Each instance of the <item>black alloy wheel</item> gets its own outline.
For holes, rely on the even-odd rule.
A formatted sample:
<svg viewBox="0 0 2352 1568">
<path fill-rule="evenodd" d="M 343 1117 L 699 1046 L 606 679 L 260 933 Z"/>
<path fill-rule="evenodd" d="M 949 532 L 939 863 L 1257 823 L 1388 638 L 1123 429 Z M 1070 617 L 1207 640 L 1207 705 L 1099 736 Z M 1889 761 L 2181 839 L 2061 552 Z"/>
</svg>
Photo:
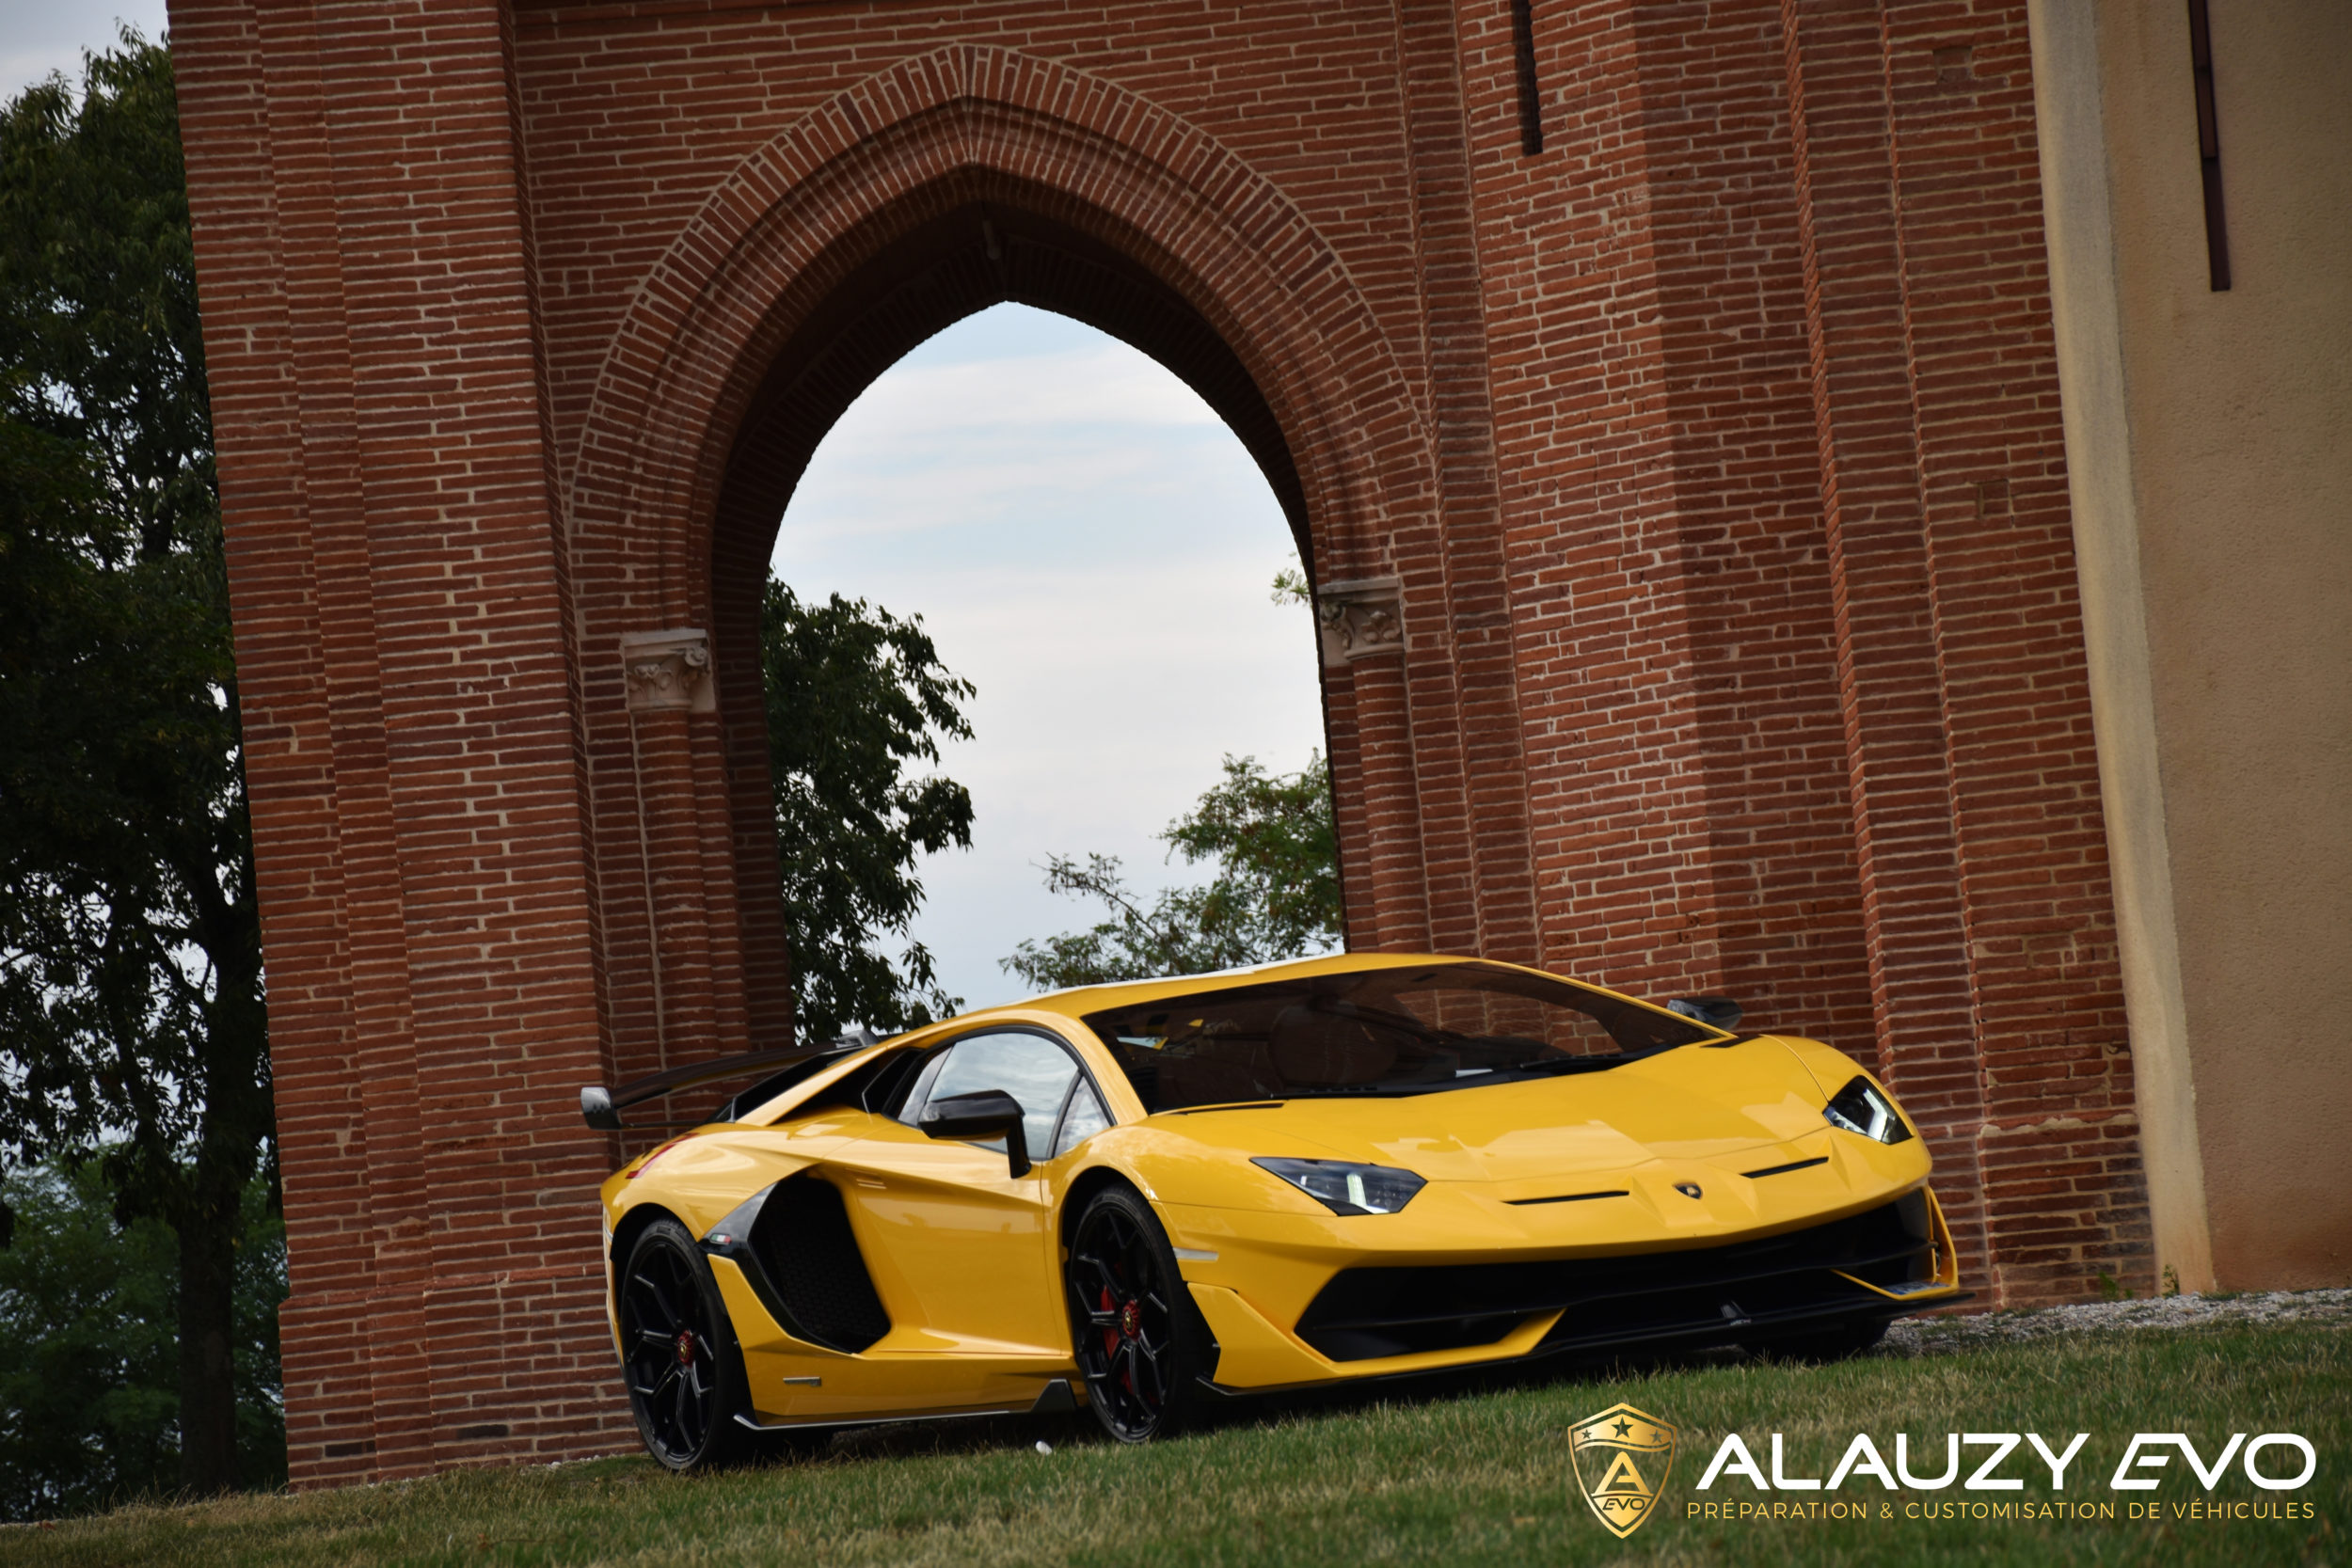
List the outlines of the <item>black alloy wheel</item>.
<svg viewBox="0 0 2352 1568">
<path fill-rule="evenodd" d="M 742 1453 L 746 1434 L 734 1418 L 744 1406 L 745 1377 L 731 1328 L 702 1252 L 683 1226 L 667 1217 L 654 1221 L 634 1243 L 615 1287 L 615 1307 L 623 1353 L 625 1380 L 640 1434 L 655 1459 L 675 1471 L 723 1464 Z"/>
<path fill-rule="evenodd" d="M 1108 1433 L 1122 1442 L 1141 1443 L 1180 1427 L 1200 1402 L 1197 1380 L 1211 1369 L 1211 1341 L 1184 1286 L 1164 1231 L 1144 1199 L 1126 1187 L 1109 1187 L 1090 1199 L 1073 1229 L 1065 1273 L 1073 1323 L 1073 1348 L 1091 1408 Z"/>
</svg>

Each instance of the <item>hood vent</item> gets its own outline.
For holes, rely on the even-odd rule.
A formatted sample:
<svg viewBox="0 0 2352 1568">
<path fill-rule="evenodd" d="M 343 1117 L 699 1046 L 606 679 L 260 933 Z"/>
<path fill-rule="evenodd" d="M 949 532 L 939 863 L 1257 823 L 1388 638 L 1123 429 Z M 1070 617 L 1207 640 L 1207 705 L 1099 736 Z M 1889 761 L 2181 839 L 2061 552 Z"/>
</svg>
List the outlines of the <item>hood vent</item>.
<svg viewBox="0 0 2352 1568">
<path fill-rule="evenodd" d="M 1505 1201 L 1513 1206 L 1525 1206 L 1582 1201 L 1592 1199 L 1629 1196 L 1628 1190 L 1615 1189 L 1558 1196 L 1518 1199 Z"/>
<path fill-rule="evenodd" d="M 1754 1180 L 1818 1166 L 1828 1163 L 1828 1156 L 1821 1156 L 1740 1173 L 1747 1179 Z"/>
</svg>

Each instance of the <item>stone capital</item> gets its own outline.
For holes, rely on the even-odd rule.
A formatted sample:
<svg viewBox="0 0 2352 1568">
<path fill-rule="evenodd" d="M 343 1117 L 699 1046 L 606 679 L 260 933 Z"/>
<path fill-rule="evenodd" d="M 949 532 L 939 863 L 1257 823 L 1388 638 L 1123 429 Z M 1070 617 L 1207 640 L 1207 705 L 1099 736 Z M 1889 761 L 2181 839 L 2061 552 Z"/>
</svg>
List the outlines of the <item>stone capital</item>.
<svg viewBox="0 0 2352 1568">
<path fill-rule="evenodd" d="M 697 627 L 622 634 L 620 647 L 629 712 L 675 711 L 709 713 L 716 712 L 715 693 L 710 677 L 710 657 L 707 634 Z"/>
<path fill-rule="evenodd" d="M 1340 581 L 1319 587 L 1314 597 L 1322 663 L 1327 668 L 1337 668 L 1359 658 L 1403 654 L 1404 648 L 1400 582 L 1393 578 Z"/>
</svg>

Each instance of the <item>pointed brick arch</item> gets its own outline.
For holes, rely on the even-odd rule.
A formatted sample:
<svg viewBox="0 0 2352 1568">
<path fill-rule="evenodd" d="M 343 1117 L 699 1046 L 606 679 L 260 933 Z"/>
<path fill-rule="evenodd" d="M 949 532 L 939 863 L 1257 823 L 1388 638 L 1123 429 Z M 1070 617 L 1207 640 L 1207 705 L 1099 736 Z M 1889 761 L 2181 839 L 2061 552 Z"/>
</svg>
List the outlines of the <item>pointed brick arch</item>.
<svg viewBox="0 0 2352 1568">
<path fill-rule="evenodd" d="M 931 333 L 985 306 L 1012 298 L 1069 313 L 1152 353 L 1224 416 L 1266 473 L 1318 581 L 1446 577 L 1444 562 L 1397 559 L 1398 521 L 1435 511 L 1435 456 L 1400 368 L 1338 257 L 1292 203 L 1200 132 L 1110 86 L 1008 51 L 954 48 L 902 64 L 844 93 L 742 162 L 666 250 L 613 336 L 563 484 L 579 641 L 591 649 L 649 626 L 709 627 L 718 710 L 713 722 L 646 719 L 590 703 L 591 794 L 603 886 L 644 891 L 633 905 L 607 901 L 608 1028 L 617 1070 L 667 1064 L 675 1035 L 763 1046 L 789 1034 L 789 959 L 781 925 L 755 641 L 758 590 L 779 515 L 815 444 L 873 376 Z M 1324 677 L 1358 940 L 1424 946 L 1428 931 L 1407 715 L 1394 671 L 1366 672 L 1359 704 L 1356 664 L 1333 660 Z M 691 868 L 690 892 L 658 867 Z M 691 992 L 655 979 L 693 974 Z"/>
<path fill-rule="evenodd" d="M 1288 438 L 1306 513 L 1334 568 L 1372 570 L 1386 518 L 1429 503 L 1434 481 L 1428 432 L 1388 342 L 1336 251 L 1281 192 L 1197 128 L 1113 85 L 1013 51 L 957 46 L 908 60 L 845 91 L 744 161 L 708 199 L 644 282 L 603 359 L 591 406 L 564 467 L 566 513 L 576 536 L 644 516 L 709 518 L 737 433 L 768 371 L 798 327 L 898 231 L 956 204 L 991 200 L 1061 223 L 1123 254 L 1189 305 L 1230 346 Z"/>
</svg>

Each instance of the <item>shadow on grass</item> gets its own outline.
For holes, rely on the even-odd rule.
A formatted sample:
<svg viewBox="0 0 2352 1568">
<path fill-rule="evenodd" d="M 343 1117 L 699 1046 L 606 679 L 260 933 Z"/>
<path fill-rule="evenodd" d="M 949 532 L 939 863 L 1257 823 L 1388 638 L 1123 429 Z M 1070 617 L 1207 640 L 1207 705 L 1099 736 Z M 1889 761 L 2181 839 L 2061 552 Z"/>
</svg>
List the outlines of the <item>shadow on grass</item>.
<svg viewBox="0 0 2352 1568">
<path fill-rule="evenodd" d="M 1272 1428 L 1298 1420 L 1353 1414 L 1382 1405 L 1431 1405 L 1511 1392 L 1616 1384 L 1634 1377 L 1729 1366 L 1802 1363 L 1732 1346 L 1646 1354 L 1555 1357 L 1533 1364 L 1444 1370 L 1371 1382 L 1251 1395 L 1220 1396 L 1172 1438 L 1217 1432 Z M 925 1456 L 975 1455 L 1031 1449 L 1041 1440 L 1056 1449 L 1075 1446 L 1118 1449 L 1089 1411 L 1073 1413 L 916 1420 L 846 1429 L 821 1445 L 771 1438 L 745 1462 L 752 1468 L 857 1464 Z"/>
</svg>

